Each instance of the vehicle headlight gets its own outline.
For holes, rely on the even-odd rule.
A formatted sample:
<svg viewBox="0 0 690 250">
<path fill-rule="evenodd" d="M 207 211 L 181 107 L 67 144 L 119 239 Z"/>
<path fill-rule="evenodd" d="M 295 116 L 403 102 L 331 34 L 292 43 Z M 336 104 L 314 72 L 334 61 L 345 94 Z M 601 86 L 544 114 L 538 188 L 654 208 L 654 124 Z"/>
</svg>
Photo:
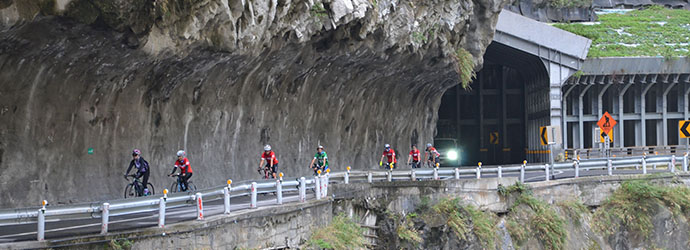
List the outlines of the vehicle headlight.
<svg viewBox="0 0 690 250">
<path fill-rule="evenodd" d="M 457 160 L 458 158 L 458 156 L 457 151 L 453 150 L 449 150 L 451 151 L 448 151 L 448 159 L 451 160 Z"/>
</svg>

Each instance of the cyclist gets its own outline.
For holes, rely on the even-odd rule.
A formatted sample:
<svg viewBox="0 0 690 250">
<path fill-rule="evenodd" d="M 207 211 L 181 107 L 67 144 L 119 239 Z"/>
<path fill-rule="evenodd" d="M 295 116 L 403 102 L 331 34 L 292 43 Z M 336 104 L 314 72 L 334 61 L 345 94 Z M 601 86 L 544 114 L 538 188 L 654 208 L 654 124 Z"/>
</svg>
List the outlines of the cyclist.
<svg viewBox="0 0 690 250">
<path fill-rule="evenodd" d="M 180 191 L 186 191 L 188 187 L 188 180 L 192 177 L 193 173 L 190 163 L 187 157 L 184 156 L 186 156 L 186 152 L 184 150 L 180 150 L 176 153 L 178 158 L 175 162 L 174 168 L 169 176 L 173 176 L 173 175 L 179 167 L 180 171 L 180 177 L 179 177 L 182 182 L 182 190 Z"/>
<path fill-rule="evenodd" d="M 139 178 L 143 177 L 142 183 L 143 187 L 143 191 L 141 188 L 136 189 L 139 196 L 149 195 L 149 191 L 147 187 L 149 176 L 149 164 L 141 155 L 141 151 L 135 148 L 132 153 L 133 158 L 130 163 L 124 176 L 126 179 L 133 167 L 137 168 L 137 172 L 134 178 Z"/>
<path fill-rule="evenodd" d="M 437 163 L 440 163 L 439 156 L 440 158 L 440 154 L 431 143 L 426 144 L 425 157 L 427 160 L 427 164 L 432 164 L 432 167 L 435 167 Z"/>
<path fill-rule="evenodd" d="M 415 144 L 412 144 L 411 146 L 411 150 L 409 153 L 407 164 L 412 166 L 412 168 L 419 168 L 421 167 L 420 156 L 420 152 L 417 148 Z"/>
<path fill-rule="evenodd" d="M 266 162 L 265 169 L 270 169 L 272 173 L 272 176 L 275 180 L 278 167 L 278 161 L 275 154 L 272 150 L 271 146 L 269 145 L 265 145 L 264 148 L 264 153 L 262 153 L 261 158 L 260 166 L 259 167 L 259 171 L 261 171 L 261 166 L 263 166 L 265 161 L 265 164 Z"/>
<path fill-rule="evenodd" d="M 395 168 L 395 164 L 397 163 L 395 152 L 388 143 L 384 145 L 385 149 L 386 150 L 384 150 L 380 160 L 380 166 L 383 166 L 383 158 L 386 157 L 387 159 L 387 166 Z"/>
<path fill-rule="evenodd" d="M 329 167 L 328 158 L 323 146 L 319 145 L 317 148 L 317 151 L 313 159 L 310 164 L 311 168 L 314 170 L 314 175 L 318 175 L 317 171 L 320 170 L 324 173 Z"/>
</svg>

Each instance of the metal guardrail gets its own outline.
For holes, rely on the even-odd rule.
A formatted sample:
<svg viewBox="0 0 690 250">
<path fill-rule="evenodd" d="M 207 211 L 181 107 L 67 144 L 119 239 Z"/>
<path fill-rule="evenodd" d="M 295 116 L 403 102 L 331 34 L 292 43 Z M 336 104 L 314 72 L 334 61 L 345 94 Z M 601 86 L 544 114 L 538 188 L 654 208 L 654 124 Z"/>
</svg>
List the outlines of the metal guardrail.
<svg viewBox="0 0 690 250">
<path fill-rule="evenodd" d="M 231 213 L 230 197 L 251 196 L 249 209 L 258 208 L 257 195 L 261 193 L 274 193 L 276 197 L 276 204 L 283 204 L 283 192 L 298 192 L 299 202 L 307 201 L 306 189 L 314 189 L 314 199 L 327 198 L 329 183 L 342 183 L 405 180 L 419 181 L 428 180 L 471 178 L 480 179 L 489 175 L 500 178 L 509 173 L 519 173 L 519 181 L 525 183 L 525 173 L 540 172 L 544 174 L 544 180 L 548 181 L 555 170 L 574 170 L 574 178 L 579 177 L 580 170 L 607 170 L 607 175 L 613 175 L 613 169 L 631 167 L 641 168 L 643 174 L 647 174 L 648 164 L 656 169 L 657 165 L 667 165 L 670 172 L 674 172 L 677 160 L 676 155 L 654 156 L 643 155 L 639 157 L 575 160 L 571 162 L 548 164 L 524 164 L 487 167 L 478 166 L 473 168 L 460 168 L 448 169 L 444 168 L 400 170 L 386 170 L 352 171 L 347 166 L 347 171 L 330 173 L 310 178 L 301 177 L 293 181 L 282 181 L 282 173 L 280 180 L 243 182 L 244 184 L 232 186 L 232 181 L 228 180 L 227 186 L 222 186 L 200 190 L 193 192 L 167 195 L 167 189 L 160 195 L 115 200 L 107 202 L 72 205 L 46 208 L 48 202 L 44 201 L 42 206 L 36 207 L 0 210 L 0 226 L 37 223 L 37 241 L 45 240 L 45 221 L 101 218 L 102 222 L 101 235 L 108 232 L 109 217 L 155 211 L 158 210 L 158 227 L 165 227 L 165 209 L 195 205 L 198 220 L 204 220 L 203 202 L 224 199 L 224 214 Z M 688 170 L 688 154 L 682 156 L 681 164 L 683 172 Z"/>
<path fill-rule="evenodd" d="M 575 149 L 565 149 L 565 160 L 574 160 L 580 157 L 580 159 L 590 159 L 603 158 L 609 155 L 614 158 L 619 157 L 641 156 L 646 155 L 671 155 L 682 156 L 688 152 L 689 147 L 685 145 L 672 145 L 668 146 L 657 146 L 635 147 L 610 148 L 608 149 L 597 148 Z"/>
</svg>

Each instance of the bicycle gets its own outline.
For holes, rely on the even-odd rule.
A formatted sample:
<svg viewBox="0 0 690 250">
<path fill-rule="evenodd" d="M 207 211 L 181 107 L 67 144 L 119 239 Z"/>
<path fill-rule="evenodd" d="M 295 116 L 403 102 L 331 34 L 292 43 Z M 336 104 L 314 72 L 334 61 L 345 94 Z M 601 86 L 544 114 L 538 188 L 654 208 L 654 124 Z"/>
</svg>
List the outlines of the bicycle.
<svg viewBox="0 0 690 250">
<path fill-rule="evenodd" d="M 264 179 L 270 179 L 274 178 L 272 174 L 273 174 L 272 168 L 268 165 L 266 165 L 262 168 L 259 168 L 258 170 L 259 174 L 261 174 L 263 170 L 263 173 Z"/>
<path fill-rule="evenodd" d="M 322 174 L 324 174 L 328 168 L 328 166 L 322 166 L 317 163 L 316 163 L 311 167 L 314 171 L 313 176 L 318 176 L 318 170 L 321 170 Z"/>
<path fill-rule="evenodd" d="M 133 175 L 128 175 L 125 178 L 129 181 L 128 177 L 132 177 L 133 179 L 132 183 L 128 184 L 125 188 L 124 194 L 124 198 L 134 197 L 138 197 L 143 196 L 144 191 L 141 187 L 142 185 L 137 176 L 132 174 Z M 147 184 L 148 188 L 148 192 L 149 191 L 147 195 L 154 195 L 155 193 L 154 187 L 151 182 Z"/>
<path fill-rule="evenodd" d="M 187 181 L 187 185 L 188 184 L 186 189 L 183 189 L 183 182 L 179 173 L 174 174 L 170 176 L 172 177 L 176 177 L 178 178 L 174 181 L 173 181 L 171 185 L 170 190 L 172 193 L 183 192 L 187 191 L 188 192 L 193 192 L 197 190 L 197 189 L 194 183 L 190 180 Z"/>
</svg>

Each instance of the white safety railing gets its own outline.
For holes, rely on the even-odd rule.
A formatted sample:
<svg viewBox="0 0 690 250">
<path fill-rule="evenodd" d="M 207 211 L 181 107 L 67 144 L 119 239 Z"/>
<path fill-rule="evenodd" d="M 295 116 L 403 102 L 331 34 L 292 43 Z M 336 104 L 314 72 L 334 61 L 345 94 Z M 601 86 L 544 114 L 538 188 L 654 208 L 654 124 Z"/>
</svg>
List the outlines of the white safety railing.
<svg viewBox="0 0 690 250">
<path fill-rule="evenodd" d="M 290 181 L 283 180 L 283 173 L 279 174 L 280 178 L 276 180 L 253 181 L 234 186 L 230 179 L 224 186 L 200 190 L 194 193 L 179 193 L 168 195 L 167 189 L 160 195 L 108 201 L 106 202 L 52 207 L 48 208 L 45 200 L 40 207 L 9 209 L 0 210 L 0 226 L 37 223 L 37 240 L 41 241 L 45 239 L 45 223 L 51 221 L 101 218 L 101 234 L 108 234 L 109 217 L 158 211 L 158 227 L 165 227 L 166 209 L 195 205 L 197 220 L 205 220 L 203 203 L 223 199 L 224 214 L 231 213 L 231 197 L 250 196 L 249 210 L 258 207 L 257 194 L 275 194 L 277 204 L 284 204 L 283 192 L 298 192 L 298 202 L 307 202 L 307 188 L 314 191 L 314 199 L 320 200 L 328 197 L 328 183 L 340 183 L 392 181 L 406 180 L 413 181 L 471 178 L 502 178 L 508 175 L 519 176 L 519 181 L 524 183 L 526 174 L 535 173 L 544 174 L 543 180 L 549 181 L 555 170 L 573 170 L 575 179 L 579 177 L 582 170 L 606 170 L 606 175 L 612 175 L 617 168 L 634 168 L 647 175 L 649 166 L 655 169 L 660 165 L 672 172 L 676 171 L 675 166 L 679 163 L 684 171 L 688 170 L 688 154 L 680 157 L 674 155 L 660 156 L 650 156 L 644 155 L 637 157 L 577 160 L 550 164 L 534 164 L 528 165 L 526 161 L 521 164 L 500 166 L 484 167 L 479 163 L 476 167 L 444 168 L 425 168 L 421 169 L 352 171 L 349 166 L 342 172 L 326 173 L 322 175 L 320 171 L 317 176 L 307 178 L 303 177 Z"/>
</svg>

